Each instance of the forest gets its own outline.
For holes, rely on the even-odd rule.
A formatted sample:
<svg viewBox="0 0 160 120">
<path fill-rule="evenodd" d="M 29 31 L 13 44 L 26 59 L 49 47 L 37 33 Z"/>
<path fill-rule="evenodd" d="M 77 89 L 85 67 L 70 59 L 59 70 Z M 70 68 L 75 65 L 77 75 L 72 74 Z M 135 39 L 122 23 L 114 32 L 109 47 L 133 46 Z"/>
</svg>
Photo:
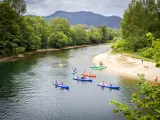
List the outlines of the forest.
<svg viewBox="0 0 160 120">
<path fill-rule="evenodd" d="M 160 0 L 132 0 L 128 7 L 128 8 L 124 13 L 123 18 L 121 22 L 121 37 L 120 37 L 113 41 L 111 46 L 113 51 L 116 52 L 121 53 L 125 53 L 134 54 L 140 58 L 145 60 L 149 60 L 153 61 L 157 63 L 156 66 L 159 67 L 160 67 Z"/>
<path fill-rule="evenodd" d="M 103 26 L 96 28 L 90 25 L 88 30 L 87 26 L 78 24 L 79 25 L 72 26 L 66 19 L 62 18 L 54 18 L 48 21 L 46 21 L 44 17 L 42 17 L 31 15 L 24 15 L 25 11 L 26 13 L 27 8 L 26 4 L 24 0 L 4 0 L 4 1 L 0 3 L 0 37 L 0 57 L 10 56 L 18 54 L 22 54 L 26 52 L 35 51 L 39 49 L 54 48 L 58 48 L 77 45 L 95 44 L 104 43 L 108 42 L 108 40 L 112 40 L 114 35 L 114 30 L 111 29 L 107 27 Z"/>
</svg>

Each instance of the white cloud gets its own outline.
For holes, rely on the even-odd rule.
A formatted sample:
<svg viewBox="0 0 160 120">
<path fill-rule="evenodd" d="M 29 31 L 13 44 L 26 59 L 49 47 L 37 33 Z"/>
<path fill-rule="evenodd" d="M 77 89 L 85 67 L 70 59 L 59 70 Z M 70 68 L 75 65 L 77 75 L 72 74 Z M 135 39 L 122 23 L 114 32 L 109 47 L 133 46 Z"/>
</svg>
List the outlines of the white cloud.
<svg viewBox="0 0 160 120">
<path fill-rule="evenodd" d="M 101 14 L 106 16 L 113 15 L 122 16 L 124 11 L 128 6 L 128 4 L 130 0 L 25 0 L 27 4 L 27 14 L 30 14 L 42 16 L 46 16 L 52 14 L 57 11 L 60 10 L 72 12 L 79 11 L 90 11 L 92 12 Z"/>
</svg>

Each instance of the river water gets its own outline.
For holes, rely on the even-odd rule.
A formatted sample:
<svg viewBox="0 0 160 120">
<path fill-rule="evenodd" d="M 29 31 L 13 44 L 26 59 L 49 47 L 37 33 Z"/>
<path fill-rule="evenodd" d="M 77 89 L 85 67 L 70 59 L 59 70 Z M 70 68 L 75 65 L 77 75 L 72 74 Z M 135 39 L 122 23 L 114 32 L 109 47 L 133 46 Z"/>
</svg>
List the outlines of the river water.
<svg viewBox="0 0 160 120">
<path fill-rule="evenodd" d="M 121 114 L 117 115 L 113 114 L 112 110 L 117 107 L 109 104 L 110 100 L 116 100 L 125 103 L 130 104 L 129 99 L 130 101 L 131 92 L 136 89 L 135 85 L 137 81 L 126 78 L 120 77 L 113 73 L 109 71 L 93 71 L 98 77 L 91 83 L 84 83 L 73 80 L 72 69 L 76 67 L 79 73 L 85 72 L 93 72 L 89 67 L 92 63 L 93 57 L 101 53 L 105 52 L 110 48 L 106 45 L 100 45 L 98 46 L 93 46 L 82 48 L 49 52 L 37 53 L 30 56 L 21 60 L 10 62 L 0 63 L 0 120 L 112 120 L 117 117 L 120 120 L 124 120 Z M 101 82 L 104 81 L 107 83 L 111 82 L 116 85 L 118 85 L 122 88 L 119 90 L 102 89 L 96 85 Z M 70 90 L 63 90 L 59 88 L 55 88 L 52 83 L 57 80 L 59 82 L 63 82 L 70 86 Z M 65 65 L 61 69 L 59 66 L 60 62 Z"/>
</svg>

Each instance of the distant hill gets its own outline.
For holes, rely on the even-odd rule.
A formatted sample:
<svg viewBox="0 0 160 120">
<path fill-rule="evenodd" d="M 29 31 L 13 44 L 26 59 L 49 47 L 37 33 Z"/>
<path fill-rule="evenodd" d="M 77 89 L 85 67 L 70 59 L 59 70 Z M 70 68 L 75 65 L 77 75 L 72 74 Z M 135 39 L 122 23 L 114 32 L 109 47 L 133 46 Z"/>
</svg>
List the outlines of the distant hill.
<svg viewBox="0 0 160 120">
<path fill-rule="evenodd" d="M 85 24 L 89 26 L 94 26 L 96 27 L 104 25 L 111 28 L 120 28 L 120 23 L 122 19 L 121 17 L 115 16 L 105 16 L 98 14 L 96 14 L 92 12 L 81 11 L 77 12 L 68 12 L 62 11 L 58 11 L 53 14 L 45 17 L 48 20 L 52 18 L 58 17 L 62 18 L 66 18 L 70 23 L 72 25 L 81 24 Z"/>
</svg>

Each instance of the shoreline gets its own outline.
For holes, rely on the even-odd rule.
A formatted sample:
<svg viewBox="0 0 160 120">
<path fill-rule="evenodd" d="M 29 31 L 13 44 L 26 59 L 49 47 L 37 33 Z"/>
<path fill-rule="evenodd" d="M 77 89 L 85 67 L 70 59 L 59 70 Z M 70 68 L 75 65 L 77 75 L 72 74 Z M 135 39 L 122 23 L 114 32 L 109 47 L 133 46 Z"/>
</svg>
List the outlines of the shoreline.
<svg viewBox="0 0 160 120">
<path fill-rule="evenodd" d="M 5 62 L 7 62 L 19 60 L 23 58 L 28 57 L 28 56 L 36 53 L 45 52 L 57 51 L 69 49 L 77 48 L 86 47 L 93 46 L 104 45 L 108 43 L 103 43 L 105 44 L 98 44 L 84 45 L 70 46 L 56 49 L 54 48 L 44 49 L 40 49 L 35 51 L 29 52 L 27 52 L 23 54 L 19 54 L 12 56 L 4 57 L 0 58 L 0 63 Z"/>
<path fill-rule="evenodd" d="M 129 57 L 122 54 L 114 54 L 114 55 L 110 53 L 112 51 L 108 51 L 108 52 L 100 54 L 94 57 L 92 62 L 96 65 L 99 65 L 99 62 L 102 61 L 105 67 L 106 66 L 107 68 L 103 70 L 107 71 L 109 70 L 121 76 L 132 77 L 136 79 L 138 79 L 140 78 L 136 75 L 138 74 L 144 74 L 147 81 L 154 81 L 155 76 L 158 76 L 158 81 L 160 84 L 160 68 L 156 68 L 155 65 L 155 63 L 144 61 L 142 65 L 141 60 Z"/>
</svg>

